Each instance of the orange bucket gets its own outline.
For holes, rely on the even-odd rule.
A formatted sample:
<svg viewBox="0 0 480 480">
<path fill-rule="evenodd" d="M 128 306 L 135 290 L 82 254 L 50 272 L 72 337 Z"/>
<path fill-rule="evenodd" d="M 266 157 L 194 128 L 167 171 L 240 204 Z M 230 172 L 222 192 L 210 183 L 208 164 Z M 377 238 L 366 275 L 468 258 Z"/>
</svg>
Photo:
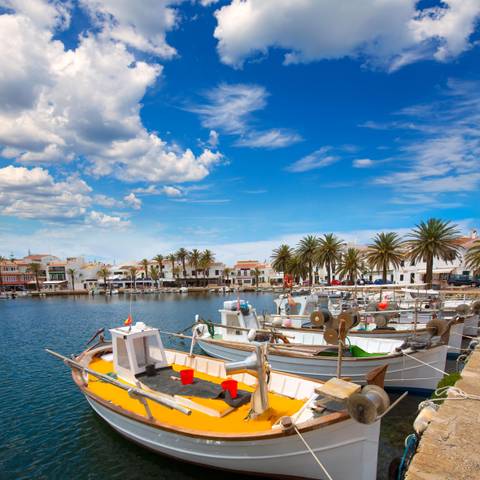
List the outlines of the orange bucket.
<svg viewBox="0 0 480 480">
<path fill-rule="evenodd" d="M 223 390 L 228 390 L 232 399 L 236 398 L 238 393 L 238 384 L 237 380 L 229 379 L 224 381 L 221 384 Z"/>
<path fill-rule="evenodd" d="M 184 385 L 192 384 L 193 383 L 194 375 L 194 370 L 189 368 L 188 369 L 184 369 L 180 371 L 180 375 L 181 383 Z"/>
</svg>

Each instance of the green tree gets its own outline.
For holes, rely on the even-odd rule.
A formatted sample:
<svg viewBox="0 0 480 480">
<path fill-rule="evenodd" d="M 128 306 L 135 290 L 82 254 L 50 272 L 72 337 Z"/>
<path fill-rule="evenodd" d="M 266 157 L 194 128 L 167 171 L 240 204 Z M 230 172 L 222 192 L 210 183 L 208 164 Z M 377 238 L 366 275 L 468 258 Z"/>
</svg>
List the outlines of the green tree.
<svg viewBox="0 0 480 480">
<path fill-rule="evenodd" d="M 164 264 L 163 266 L 164 259 L 163 255 L 159 254 L 152 259 L 157 263 L 159 270 L 159 278 L 163 278 L 163 272 Z"/>
<path fill-rule="evenodd" d="M 465 256 L 466 265 L 469 269 L 473 270 L 474 274 L 478 274 L 480 271 L 480 240 L 477 240 L 467 252 Z"/>
<path fill-rule="evenodd" d="M 344 242 L 332 233 L 324 234 L 324 236 L 318 240 L 318 245 L 316 253 L 316 262 L 319 266 L 327 268 L 327 281 L 329 285 L 331 284 L 332 274 L 335 273 L 335 267 L 339 262 L 341 258 L 344 246 Z"/>
<path fill-rule="evenodd" d="M 159 273 L 159 269 L 158 265 L 152 265 L 150 268 L 150 276 L 156 288 L 158 288 Z"/>
<path fill-rule="evenodd" d="M 72 268 L 69 268 L 67 272 L 70 277 L 72 285 L 72 290 L 75 290 L 75 278 L 76 270 Z"/>
<path fill-rule="evenodd" d="M 252 272 L 253 275 L 255 279 L 255 282 L 256 290 L 258 290 L 259 282 L 259 278 L 261 274 L 261 271 L 256 267 Z"/>
<path fill-rule="evenodd" d="M 41 264 L 37 263 L 30 263 L 27 268 L 28 271 L 34 275 L 36 284 L 37 291 L 40 291 L 39 276 L 42 270 Z"/>
<path fill-rule="evenodd" d="M 274 249 L 271 256 L 273 269 L 277 272 L 287 273 L 288 264 L 291 260 L 294 253 L 291 247 L 285 244 L 281 244 L 277 249 Z"/>
<path fill-rule="evenodd" d="M 425 282 L 428 288 L 432 287 L 434 259 L 441 259 L 445 261 L 453 261 L 459 254 L 459 247 L 458 243 L 459 233 L 457 226 L 448 221 L 444 221 L 440 219 L 431 218 L 425 222 L 423 221 L 415 227 L 409 235 L 406 242 L 407 252 L 408 257 L 414 262 L 423 261 L 426 263 L 426 269 Z"/>
<path fill-rule="evenodd" d="M 230 277 L 232 270 L 228 267 L 226 267 L 223 271 L 223 279 L 224 283 L 230 283 Z M 225 282 L 225 278 L 226 276 L 226 280 Z"/>
<path fill-rule="evenodd" d="M 365 258 L 371 268 L 382 271 L 382 279 L 385 284 L 387 281 L 387 273 L 390 265 L 396 268 L 400 267 L 401 262 L 404 258 L 403 243 L 399 236 L 394 232 L 383 233 L 383 232 L 376 235 L 373 239 L 373 243 L 369 245 Z"/>
<path fill-rule="evenodd" d="M 187 275 L 186 268 L 186 261 L 189 255 L 189 253 L 186 249 L 182 247 L 175 253 L 177 260 L 181 262 L 182 268 L 183 279 L 186 279 Z"/>
<path fill-rule="evenodd" d="M 192 266 L 193 272 L 194 275 L 196 280 L 196 284 L 198 285 L 198 274 L 199 264 L 201 257 L 201 253 L 198 249 L 194 249 L 188 253 L 188 260 L 191 266 Z"/>
<path fill-rule="evenodd" d="M 342 277 L 346 277 L 351 283 L 355 285 L 357 277 L 365 271 L 364 260 L 361 253 L 358 249 L 354 248 L 348 248 L 341 258 L 337 270 L 338 274 Z"/>
<path fill-rule="evenodd" d="M 146 258 L 142 260 L 141 263 L 142 266 L 145 274 L 145 279 L 149 278 L 149 262 Z"/>
<path fill-rule="evenodd" d="M 201 255 L 199 265 L 200 269 L 203 271 L 204 279 L 208 278 L 209 274 L 209 270 L 212 265 L 213 265 L 215 261 L 215 257 L 212 251 L 207 249 L 201 253 Z"/>
<path fill-rule="evenodd" d="M 136 277 L 138 272 L 138 268 L 136 266 L 132 266 L 130 267 L 129 268 L 129 272 L 131 281 L 133 281 L 133 289 L 136 290 Z"/>
<path fill-rule="evenodd" d="M 169 254 L 166 258 L 166 260 L 170 262 L 171 264 L 172 277 L 175 281 L 175 272 L 176 258 L 175 254 L 171 253 L 173 254 Z"/>
<path fill-rule="evenodd" d="M 308 275 L 308 270 L 307 266 L 303 260 L 297 255 L 293 255 L 288 263 L 287 268 L 285 273 L 292 275 L 296 283 L 300 283 L 300 279 L 305 279 Z"/>
<path fill-rule="evenodd" d="M 296 255 L 304 262 L 307 267 L 309 283 L 311 287 L 313 284 L 313 269 L 316 258 L 317 251 L 318 245 L 318 238 L 314 235 L 308 235 L 300 240 L 297 246 L 296 251 Z"/>
<path fill-rule="evenodd" d="M 105 293 L 107 290 L 107 280 L 110 274 L 110 270 L 109 269 L 106 265 L 102 265 L 102 267 L 98 270 L 97 274 L 97 278 L 102 278 L 104 283 L 104 287 Z"/>
</svg>

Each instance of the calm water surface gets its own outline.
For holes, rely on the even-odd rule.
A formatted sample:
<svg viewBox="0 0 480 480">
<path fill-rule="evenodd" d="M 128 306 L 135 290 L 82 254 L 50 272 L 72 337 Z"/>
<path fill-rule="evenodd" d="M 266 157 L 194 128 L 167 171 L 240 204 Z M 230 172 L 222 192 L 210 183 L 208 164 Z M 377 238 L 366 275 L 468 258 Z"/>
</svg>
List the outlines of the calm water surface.
<svg viewBox="0 0 480 480">
<path fill-rule="evenodd" d="M 249 478 L 209 470 L 174 461 L 149 452 L 123 439 L 95 415 L 72 382 L 68 369 L 59 361 L 47 355 L 43 349 L 47 347 L 66 355 L 82 352 L 88 339 L 98 328 L 118 326 L 128 316 L 130 305 L 129 299 L 124 297 L 30 298 L 0 301 L 0 361 L 2 369 L 0 379 L 0 476 L 1 480 L 20 479 L 173 479 L 179 480 L 198 479 L 207 476 L 212 480 Z M 166 331 L 178 331 L 193 323 L 195 314 L 199 313 L 204 318 L 219 321 L 218 311 L 223 301 L 234 297 L 211 294 L 162 294 L 148 295 L 134 299 L 131 304 L 134 321 L 141 321 Z M 410 433 L 417 406 L 423 397 L 409 396 L 383 420 L 379 458 L 378 479 L 385 479 L 390 460 L 402 452 L 404 437 Z M 273 311 L 272 294 L 241 294 L 256 307 L 258 312 Z M 164 336 L 164 345 L 184 350 L 189 349 L 189 342 Z"/>
</svg>

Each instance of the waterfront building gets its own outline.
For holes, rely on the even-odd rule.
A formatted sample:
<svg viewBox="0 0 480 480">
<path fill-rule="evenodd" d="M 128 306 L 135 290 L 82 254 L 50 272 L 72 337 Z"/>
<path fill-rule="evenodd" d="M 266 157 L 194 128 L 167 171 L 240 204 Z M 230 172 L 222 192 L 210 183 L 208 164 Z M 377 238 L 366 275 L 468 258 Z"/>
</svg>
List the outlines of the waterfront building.
<svg viewBox="0 0 480 480">
<path fill-rule="evenodd" d="M 264 284 L 268 285 L 281 284 L 283 281 L 283 272 L 277 272 L 267 263 L 262 263 L 257 260 L 240 260 L 234 265 L 233 270 L 232 283 L 239 286 L 256 286 L 256 277 L 255 272 L 258 271 L 258 285 Z"/>
<path fill-rule="evenodd" d="M 20 260 L 6 260 L 0 264 L 0 289 L 12 291 L 15 290 L 27 290 L 32 283 L 35 284 L 35 279 L 33 274 L 28 271 L 28 264 Z"/>
</svg>

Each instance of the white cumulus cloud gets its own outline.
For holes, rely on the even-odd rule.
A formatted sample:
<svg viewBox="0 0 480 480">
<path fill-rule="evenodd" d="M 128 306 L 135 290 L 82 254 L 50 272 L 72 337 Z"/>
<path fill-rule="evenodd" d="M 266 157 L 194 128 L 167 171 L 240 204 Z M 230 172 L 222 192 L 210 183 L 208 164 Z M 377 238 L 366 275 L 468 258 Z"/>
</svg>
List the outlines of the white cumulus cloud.
<svg viewBox="0 0 480 480">
<path fill-rule="evenodd" d="M 367 63 L 380 65 L 392 70 L 421 59 L 434 59 L 443 61 L 456 56 L 472 46 L 471 36 L 480 12 L 480 3 L 476 0 L 444 0 L 438 7 L 418 9 L 418 0 L 321 0 L 232 0 L 216 11 L 217 26 L 214 35 L 218 42 L 218 51 L 222 62 L 235 67 L 241 67 L 245 60 L 253 55 L 267 53 L 270 48 L 279 48 L 285 51 L 284 63 L 289 64 L 347 57 L 366 59 Z"/>
</svg>

